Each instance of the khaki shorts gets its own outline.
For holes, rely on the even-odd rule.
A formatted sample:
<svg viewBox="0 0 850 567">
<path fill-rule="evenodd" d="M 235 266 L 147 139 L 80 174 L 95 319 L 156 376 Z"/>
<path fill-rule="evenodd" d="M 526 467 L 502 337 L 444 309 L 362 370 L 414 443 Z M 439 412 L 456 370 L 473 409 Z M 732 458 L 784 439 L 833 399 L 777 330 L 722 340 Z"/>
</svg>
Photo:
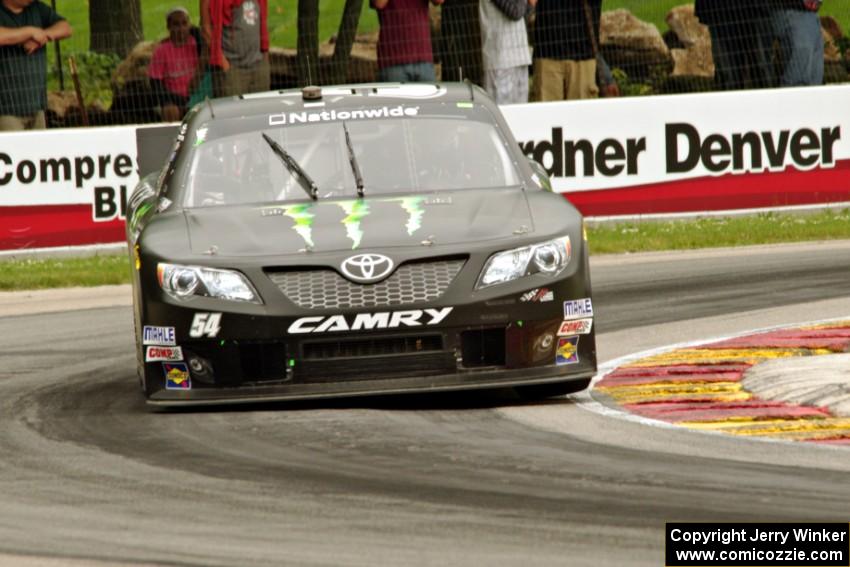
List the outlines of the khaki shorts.
<svg viewBox="0 0 850 567">
<path fill-rule="evenodd" d="M 554 101 L 572 99 L 583 99 L 598 98 L 599 92 L 596 82 L 597 63 L 595 59 L 577 61 L 571 60 L 533 59 L 533 76 L 532 101 Z"/>
<path fill-rule="evenodd" d="M 45 111 L 39 111 L 31 116 L 0 115 L 0 131 L 16 131 L 27 130 L 46 129 Z"/>
<path fill-rule="evenodd" d="M 216 68 L 213 73 L 213 90 L 216 97 L 226 97 L 270 90 L 270 65 L 266 58 L 249 68 L 232 67 L 226 72 Z"/>
</svg>

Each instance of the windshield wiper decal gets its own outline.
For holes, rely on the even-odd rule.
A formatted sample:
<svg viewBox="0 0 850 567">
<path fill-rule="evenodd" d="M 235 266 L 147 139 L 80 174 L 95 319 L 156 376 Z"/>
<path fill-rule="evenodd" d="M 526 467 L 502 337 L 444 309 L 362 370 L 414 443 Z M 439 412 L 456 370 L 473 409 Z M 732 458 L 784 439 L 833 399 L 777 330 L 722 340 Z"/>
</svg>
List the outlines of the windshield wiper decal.
<svg viewBox="0 0 850 567">
<path fill-rule="evenodd" d="M 348 156 L 355 179 L 358 196 L 362 198 L 364 195 L 364 184 L 362 176 L 355 154 L 347 125 L 343 120 L 342 124 L 344 131 L 346 144 L 348 152 Z"/>
<path fill-rule="evenodd" d="M 312 200 L 318 200 L 318 188 L 315 182 L 288 152 L 279 144 L 266 134 L 262 133 L 263 137 L 273 151 L 281 160 L 289 172 L 297 177 L 299 184 Z"/>
</svg>

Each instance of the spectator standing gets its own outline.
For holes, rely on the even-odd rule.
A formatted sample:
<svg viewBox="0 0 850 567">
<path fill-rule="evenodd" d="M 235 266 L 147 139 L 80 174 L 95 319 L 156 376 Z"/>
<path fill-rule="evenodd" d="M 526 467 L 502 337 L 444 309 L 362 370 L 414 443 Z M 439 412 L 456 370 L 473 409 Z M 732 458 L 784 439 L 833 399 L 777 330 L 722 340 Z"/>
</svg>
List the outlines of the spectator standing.
<svg viewBox="0 0 850 567">
<path fill-rule="evenodd" d="M 45 111 L 47 107 L 46 76 L 47 59 L 45 45 L 49 42 L 69 37 L 73 31 L 65 19 L 39 0 L 0 0 L 0 130 L 46 129 Z"/>
<path fill-rule="evenodd" d="M 371 0 L 369 5 L 377 11 L 380 25 L 377 49 L 378 67 L 378 80 L 385 82 L 436 82 L 430 31 L 429 0 Z M 430 0 L 434 5 L 440 5 L 445 0 Z"/>
<path fill-rule="evenodd" d="M 148 74 L 162 110 L 162 118 L 166 121 L 179 121 L 187 109 L 191 88 L 197 80 L 199 66 L 198 47 L 197 42 L 190 32 L 191 26 L 189 12 L 184 8 L 178 7 L 170 10 L 166 16 L 169 37 L 161 42 L 154 51 L 148 70 Z"/>
<path fill-rule="evenodd" d="M 599 94 L 597 83 L 597 63 L 595 51 L 596 40 L 599 36 L 602 0 L 538 0 L 534 33 L 533 87 L 532 98 L 537 101 L 598 98 Z"/>
<path fill-rule="evenodd" d="M 709 30 L 715 70 L 715 86 L 720 90 L 730 90 L 748 88 L 762 88 L 774 86 L 775 82 L 771 61 L 773 38 L 766 0 L 695 0 L 695 15 Z"/>
<path fill-rule="evenodd" d="M 771 12 L 770 16 L 774 34 L 779 43 L 782 68 L 782 73 L 779 81 L 781 86 L 799 86 L 824 84 L 824 43 L 818 13 L 822 0 L 771 0 Z"/>
<path fill-rule="evenodd" d="M 531 59 L 525 22 L 525 17 L 536 4 L 538 0 L 480 0 L 479 5 L 484 73 L 484 87 L 498 104 L 528 103 L 528 67 L 531 63 Z"/>
<path fill-rule="evenodd" d="M 209 44 L 209 63 L 213 70 L 213 90 L 216 97 L 231 96 L 247 93 L 270 90 L 270 70 L 268 57 L 269 37 L 267 24 L 268 12 L 268 0 L 200 0 L 201 20 L 204 38 Z"/>
</svg>

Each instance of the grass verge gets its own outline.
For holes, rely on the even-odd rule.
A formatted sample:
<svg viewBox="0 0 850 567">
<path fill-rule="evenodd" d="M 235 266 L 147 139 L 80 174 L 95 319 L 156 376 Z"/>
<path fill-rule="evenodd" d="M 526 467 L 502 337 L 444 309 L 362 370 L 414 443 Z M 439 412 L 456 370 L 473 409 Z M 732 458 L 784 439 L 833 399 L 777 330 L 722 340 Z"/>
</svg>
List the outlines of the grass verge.
<svg viewBox="0 0 850 567">
<path fill-rule="evenodd" d="M 126 254 L 80 258 L 44 259 L 38 258 L 18 260 L 0 261 L 0 290 L 5 291 L 68 287 L 108 285 L 130 283 L 130 270 L 128 258 Z"/>
<path fill-rule="evenodd" d="M 809 214 L 765 213 L 752 216 L 728 217 L 710 217 L 697 219 L 659 222 L 650 221 L 602 225 L 588 229 L 588 237 L 592 254 L 616 253 L 706 248 L 841 239 L 850 239 L 850 210 L 845 209 L 840 211 L 830 210 Z"/>
<path fill-rule="evenodd" d="M 689 249 L 841 239 L 850 239 L 850 209 L 839 211 L 830 210 L 809 214 L 787 214 L 767 213 L 754 216 L 706 218 L 694 220 L 633 222 L 618 224 L 608 224 L 587 228 L 591 254 L 599 254 Z M 61 287 L 92 286 L 130 283 L 130 270 L 127 254 L 83 258 L 35 259 L 0 261 L 0 291 Z"/>
</svg>

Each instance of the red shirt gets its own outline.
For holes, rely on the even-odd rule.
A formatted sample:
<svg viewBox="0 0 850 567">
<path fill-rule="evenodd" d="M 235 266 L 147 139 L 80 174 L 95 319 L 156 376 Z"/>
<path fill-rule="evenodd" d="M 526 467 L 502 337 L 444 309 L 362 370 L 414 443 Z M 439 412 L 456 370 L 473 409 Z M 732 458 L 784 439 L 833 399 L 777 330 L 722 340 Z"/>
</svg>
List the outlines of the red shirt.
<svg viewBox="0 0 850 567">
<path fill-rule="evenodd" d="M 212 35 L 209 48 L 210 54 L 210 65 L 219 67 L 223 66 L 224 56 L 222 49 L 222 35 L 224 26 L 229 24 L 234 6 L 239 6 L 243 0 L 210 0 L 209 7 L 209 20 L 212 30 Z M 269 49 L 269 37 L 267 24 L 268 8 L 268 0 L 256 0 L 260 7 L 261 51 L 265 54 Z"/>
<path fill-rule="evenodd" d="M 148 75 L 154 79 L 162 80 L 166 88 L 171 92 L 185 97 L 189 97 L 189 87 L 198 66 L 198 58 L 196 42 L 190 35 L 187 42 L 180 46 L 175 45 L 170 39 L 164 40 L 155 50 L 148 68 Z"/>
<path fill-rule="evenodd" d="M 383 10 L 377 10 L 380 24 L 379 38 L 377 47 L 378 67 L 382 69 L 387 67 L 412 63 L 433 62 L 431 42 L 429 12 L 429 0 L 390 0 Z"/>
</svg>

